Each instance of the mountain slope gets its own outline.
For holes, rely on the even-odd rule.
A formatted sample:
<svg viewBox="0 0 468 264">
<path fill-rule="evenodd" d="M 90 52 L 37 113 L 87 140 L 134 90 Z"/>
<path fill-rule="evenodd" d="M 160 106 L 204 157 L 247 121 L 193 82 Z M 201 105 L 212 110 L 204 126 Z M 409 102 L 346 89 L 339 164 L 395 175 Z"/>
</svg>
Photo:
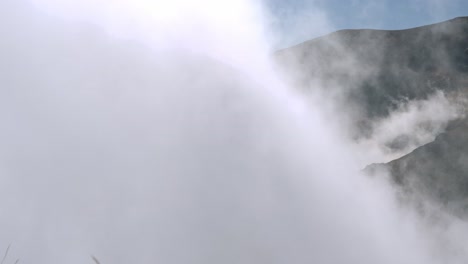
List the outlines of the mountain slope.
<svg viewBox="0 0 468 264">
<path fill-rule="evenodd" d="M 441 203 L 459 214 L 468 212 L 468 119 L 463 119 L 451 123 L 446 132 L 441 134 L 432 142 L 418 148 L 409 154 L 385 164 L 373 164 L 367 167 L 364 171 L 372 175 L 378 173 L 383 170 L 388 171 L 392 179 L 408 193 L 416 193 L 424 198 Z"/>
<path fill-rule="evenodd" d="M 357 112 L 355 127 L 361 134 L 370 128 L 369 123 L 373 120 L 385 117 L 399 106 L 401 102 L 416 99 L 425 99 L 437 90 L 442 90 L 447 93 L 455 92 L 465 94 L 468 86 L 468 17 L 460 17 L 442 23 L 404 30 L 387 31 L 383 30 L 343 30 L 277 52 L 276 56 L 280 63 L 287 69 L 299 86 L 306 90 L 321 87 L 328 93 L 338 94 L 342 101 Z"/>
<path fill-rule="evenodd" d="M 461 17 L 440 23 L 404 30 L 387 31 L 383 30 L 343 30 L 276 52 L 277 59 L 286 69 L 296 84 L 307 92 L 318 88 L 338 99 L 345 110 L 351 110 L 352 129 L 356 138 L 371 137 L 374 123 L 387 117 L 404 103 L 414 100 L 426 100 L 437 91 L 442 91 L 452 103 L 458 103 L 468 96 L 468 17 Z M 420 147 L 400 158 L 385 164 L 373 164 L 364 169 L 369 175 L 383 171 L 389 172 L 391 179 L 407 193 L 414 194 L 424 200 L 432 200 L 460 215 L 468 212 L 468 118 L 451 122 L 444 133 L 438 135 L 434 141 Z"/>
</svg>

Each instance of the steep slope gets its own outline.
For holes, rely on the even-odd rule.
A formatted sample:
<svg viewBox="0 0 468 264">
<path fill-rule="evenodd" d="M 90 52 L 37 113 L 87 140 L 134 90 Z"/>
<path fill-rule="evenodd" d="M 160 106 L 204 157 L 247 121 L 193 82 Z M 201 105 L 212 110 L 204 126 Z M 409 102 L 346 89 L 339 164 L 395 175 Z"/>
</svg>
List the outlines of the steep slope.
<svg viewBox="0 0 468 264">
<path fill-rule="evenodd" d="M 327 92 L 340 95 L 342 102 L 358 112 L 355 124 L 360 134 L 369 128 L 369 121 L 388 116 L 404 100 L 425 99 L 436 90 L 442 90 L 447 93 L 454 91 L 465 93 L 468 84 L 468 17 L 460 17 L 446 22 L 405 30 L 386 31 L 382 30 L 342 30 L 277 52 L 277 58 L 304 90 L 321 87 Z"/>
<path fill-rule="evenodd" d="M 468 17 L 460 17 L 441 23 L 404 30 L 387 31 L 381 30 L 342 30 L 280 51 L 276 54 L 279 61 L 288 71 L 293 80 L 306 92 L 316 88 L 335 97 L 352 116 L 355 137 L 371 137 L 374 122 L 387 117 L 403 103 L 415 100 L 426 100 L 437 91 L 442 91 L 451 102 L 459 102 L 468 95 Z M 468 213 L 468 119 L 461 119 L 450 123 L 445 132 L 437 136 L 434 141 L 420 147 L 400 158 L 385 164 L 374 164 L 367 167 L 364 171 L 371 174 L 381 171 L 389 172 L 391 179 L 407 193 L 416 194 L 408 197 L 434 201 L 459 215 Z"/>
<path fill-rule="evenodd" d="M 364 171 L 372 175 L 382 170 L 388 171 L 394 182 L 403 187 L 406 192 L 418 194 L 444 205 L 448 208 L 459 214 L 468 213 L 468 119 L 465 119 L 452 122 L 446 132 L 441 134 L 432 142 L 418 148 L 409 154 L 386 164 L 374 164 L 367 167 Z"/>
</svg>

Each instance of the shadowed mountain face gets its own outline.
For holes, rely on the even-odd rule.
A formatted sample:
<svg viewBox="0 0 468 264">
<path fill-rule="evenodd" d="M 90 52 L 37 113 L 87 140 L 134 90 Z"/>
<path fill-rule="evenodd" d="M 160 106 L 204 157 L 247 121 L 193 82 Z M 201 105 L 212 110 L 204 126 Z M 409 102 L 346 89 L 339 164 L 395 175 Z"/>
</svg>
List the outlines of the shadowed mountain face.
<svg viewBox="0 0 468 264">
<path fill-rule="evenodd" d="M 468 123 L 468 119 L 453 121 L 447 129 L 445 133 L 440 134 L 434 141 L 418 148 L 409 154 L 385 164 L 373 164 L 365 168 L 365 172 L 372 175 L 383 171 L 387 171 L 394 182 L 401 186 L 406 193 L 417 194 L 419 198 L 432 200 L 442 204 L 454 213 L 460 215 L 468 213 Z"/>
<path fill-rule="evenodd" d="M 282 65 L 285 65 L 299 86 L 307 90 L 318 86 L 323 87 L 326 92 L 339 95 L 342 101 L 347 103 L 356 112 L 355 123 L 358 135 L 370 129 L 369 122 L 387 116 L 403 101 L 418 99 L 425 99 L 437 90 L 442 90 L 447 93 L 458 91 L 464 92 L 468 84 L 468 17 L 462 17 L 441 23 L 405 30 L 388 31 L 378 30 L 344 30 L 279 51 L 277 56 Z"/>
<path fill-rule="evenodd" d="M 372 133 L 372 124 L 391 115 L 401 104 L 415 100 L 425 100 L 437 91 L 442 91 L 451 102 L 455 103 L 466 97 L 468 89 L 468 17 L 462 17 L 441 23 L 405 30 L 392 31 L 372 30 L 344 30 L 277 52 L 278 59 L 287 69 L 299 86 L 307 92 L 319 87 L 342 102 L 352 115 L 352 136 L 356 138 L 370 137 Z M 366 173 L 388 172 L 397 185 L 403 187 L 404 193 L 413 194 L 422 199 L 435 201 L 459 215 L 468 213 L 468 119 L 451 121 L 444 133 L 438 135 L 434 141 L 419 147 L 410 153 L 386 164 L 372 164 L 365 169 Z"/>
</svg>

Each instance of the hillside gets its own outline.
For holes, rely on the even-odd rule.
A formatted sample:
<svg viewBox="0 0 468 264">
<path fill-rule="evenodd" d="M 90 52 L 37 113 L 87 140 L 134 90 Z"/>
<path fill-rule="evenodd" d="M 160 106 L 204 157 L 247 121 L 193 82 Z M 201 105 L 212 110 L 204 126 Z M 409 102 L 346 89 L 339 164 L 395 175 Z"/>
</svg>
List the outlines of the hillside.
<svg viewBox="0 0 468 264">
<path fill-rule="evenodd" d="M 446 132 L 441 134 L 432 142 L 418 148 L 409 154 L 385 164 L 373 164 L 365 168 L 366 173 L 373 175 L 383 170 L 388 171 L 393 181 L 404 189 L 405 193 L 417 194 L 419 198 L 432 200 L 443 205 L 448 209 L 457 214 L 464 214 L 468 213 L 468 125 L 468 119 L 463 119 L 451 123 Z"/>
<path fill-rule="evenodd" d="M 360 134 L 371 128 L 368 123 L 373 120 L 388 116 L 390 112 L 396 109 L 402 101 L 418 99 L 425 99 L 437 90 L 441 90 L 447 93 L 455 92 L 465 94 L 468 84 L 468 17 L 460 17 L 441 23 L 404 30 L 387 31 L 383 30 L 343 30 L 277 52 L 276 56 L 280 62 L 287 69 L 299 86 L 306 90 L 314 89 L 319 86 L 328 93 L 339 94 L 343 103 L 349 104 L 357 113 L 355 126 Z"/>
<path fill-rule="evenodd" d="M 320 87 L 327 93 L 335 96 L 348 109 L 357 110 L 352 117 L 356 137 L 369 137 L 372 133 L 372 124 L 387 117 L 403 103 L 426 99 L 437 91 L 441 91 L 454 103 L 466 97 L 468 88 L 468 17 L 460 17 L 441 23 L 404 30 L 387 31 L 381 30 L 342 30 L 280 51 L 276 54 L 280 62 L 284 65 L 298 85 L 307 92 Z M 449 123 L 445 131 L 437 136 L 434 141 L 419 147 L 410 153 L 388 163 L 374 164 L 367 166 L 365 170 L 368 174 L 384 171 L 389 172 L 391 179 L 407 193 L 415 194 L 421 201 L 429 199 L 458 215 L 468 213 L 468 119 L 459 119 Z"/>
</svg>

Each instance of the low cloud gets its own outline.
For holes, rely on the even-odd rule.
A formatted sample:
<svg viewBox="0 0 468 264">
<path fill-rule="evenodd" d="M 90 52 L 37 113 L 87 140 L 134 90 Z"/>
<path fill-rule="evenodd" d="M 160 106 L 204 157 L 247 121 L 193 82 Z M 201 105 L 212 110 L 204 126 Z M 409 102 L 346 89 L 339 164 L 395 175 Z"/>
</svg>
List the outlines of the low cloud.
<svg viewBox="0 0 468 264">
<path fill-rule="evenodd" d="M 196 4 L 189 1 L 160 2 L 144 1 L 36 1 L 34 7 L 29 1 L 8 1 L 0 3 L 1 22 L 0 101 L 1 132 L 0 167 L 1 248 L 12 242 L 11 256 L 18 256 L 22 262 L 51 263 L 91 263 L 93 254 L 103 263 L 307 263 L 432 263 L 431 248 L 418 228 L 419 219 L 401 210 L 395 199 L 393 189 L 383 180 L 371 181 L 358 173 L 352 148 L 341 139 L 322 113 L 321 105 L 309 105 L 295 88 L 285 84 L 277 75 L 269 59 L 269 50 L 262 26 L 262 13 L 248 1 L 206 1 Z M 426 106 L 423 102 L 420 107 L 406 108 L 418 120 L 424 120 Z M 411 118 L 401 114 L 391 122 Z"/>
<path fill-rule="evenodd" d="M 399 103 L 399 107 L 391 113 L 388 117 L 378 120 L 372 124 L 372 133 L 370 137 L 358 141 L 362 146 L 363 155 L 367 156 L 365 163 L 369 164 L 373 163 L 388 162 L 407 154 L 418 147 L 433 141 L 437 135 L 443 132 L 450 121 L 462 118 L 465 113 L 464 102 L 453 98 L 449 99 L 443 92 L 437 91 L 425 100 L 404 101 Z"/>
</svg>

